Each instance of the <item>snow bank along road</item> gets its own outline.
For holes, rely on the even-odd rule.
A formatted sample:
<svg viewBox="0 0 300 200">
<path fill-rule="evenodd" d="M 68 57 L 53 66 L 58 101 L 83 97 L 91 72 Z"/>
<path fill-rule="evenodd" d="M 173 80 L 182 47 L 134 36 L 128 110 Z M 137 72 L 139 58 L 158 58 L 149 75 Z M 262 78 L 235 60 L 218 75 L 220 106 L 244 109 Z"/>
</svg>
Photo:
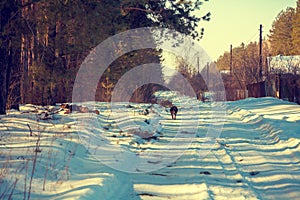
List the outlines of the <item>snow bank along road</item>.
<svg viewBox="0 0 300 200">
<path fill-rule="evenodd" d="M 215 199 L 298 199 L 300 195 L 300 109 L 298 105 L 271 98 L 250 99 L 234 102 L 227 102 L 223 104 L 195 102 L 186 98 L 178 99 L 173 97 L 172 101 L 178 103 L 179 111 L 177 120 L 172 120 L 167 109 L 157 105 L 141 104 L 117 104 L 114 115 L 104 102 L 96 105 L 101 115 L 81 113 L 69 115 L 58 113 L 48 120 L 36 120 L 42 110 L 30 105 L 23 106 L 21 112 L 13 111 L 7 116 L 0 116 L 0 185 L 0 199 L 7 199 L 94 199 Z M 209 128 L 216 131 L 215 127 L 220 128 L 223 123 L 222 133 L 216 138 L 206 134 Z M 191 126 L 196 118 L 199 122 L 195 129 Z M 221 109 L 213 109 L 216 105 Z M 132 127 L 133 121 L 136 126 Z M 225 116 L 222 110 L 226 111 Z"/>
</svg>

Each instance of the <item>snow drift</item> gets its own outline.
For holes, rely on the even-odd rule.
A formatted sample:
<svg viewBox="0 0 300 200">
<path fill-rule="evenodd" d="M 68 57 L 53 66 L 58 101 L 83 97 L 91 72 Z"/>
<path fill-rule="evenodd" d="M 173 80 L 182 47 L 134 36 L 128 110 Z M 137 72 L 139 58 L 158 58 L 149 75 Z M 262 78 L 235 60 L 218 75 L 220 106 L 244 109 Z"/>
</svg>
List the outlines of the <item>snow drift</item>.
<svg viewBox="0 0 300 200">
<path fill-rule="evenodd" d="M 188 97 L 178 97 L 171 93 L 165 92 L 159 94 L 160 98 L 167 98 L 179 107 L 177 120 L 172 120 L 168 109 L 159 105 L 114 103 L 113 107 L 106 103 L 94 103 L 90 105 L 100 110 L 100 114 L 90 113 L 79 113 L 65 114 L 56 107 L 48 108 L 31 105 L 23 105 L 20 112 L 11 110 L 7 116 L 0 116 L 0 199 L 155 199 L 297 199 L 300 194 L 300 146 L 300 109 L 299 105 L 272 98 L 247 99 L 235 102 L 218 103 L 214 102 L 202 103 Z M 49 119 L 41 120 L 40 115 L 46 108 L 58 111 Z"/>
</svg>

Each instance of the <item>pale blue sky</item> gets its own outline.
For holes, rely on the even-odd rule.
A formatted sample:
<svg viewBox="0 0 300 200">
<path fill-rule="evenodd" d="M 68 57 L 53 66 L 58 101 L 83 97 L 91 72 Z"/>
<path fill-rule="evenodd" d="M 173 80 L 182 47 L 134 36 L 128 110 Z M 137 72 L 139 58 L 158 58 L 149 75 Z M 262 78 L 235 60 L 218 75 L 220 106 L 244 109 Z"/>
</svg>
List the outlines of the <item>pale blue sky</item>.
<svg viewBox="0 0 300 200">
<path fill-rule="evenodd" d="M 212 13 L 210 22 L 201 22 L 200 27 L 205 27 L 205 33 L 204 37 L 200 42 L 200 44 L 210 56 L 212 60 L 215 60 L 226 51 L 230 50 L 230 43 L 234 47 L 238 46 L 243 42 L 247 44 L 251 41 L 258 41 L 259 37 L 259 25 L 263 24 L 263 36 L 266 37 L 270 30 L 273 22 L 280 11 L 284 10 L 288 7 L 296 7 L 296 0 L 210 0 L 204 3 L 200 11 L 201 15 L 209 11 Z"/>
</svg>

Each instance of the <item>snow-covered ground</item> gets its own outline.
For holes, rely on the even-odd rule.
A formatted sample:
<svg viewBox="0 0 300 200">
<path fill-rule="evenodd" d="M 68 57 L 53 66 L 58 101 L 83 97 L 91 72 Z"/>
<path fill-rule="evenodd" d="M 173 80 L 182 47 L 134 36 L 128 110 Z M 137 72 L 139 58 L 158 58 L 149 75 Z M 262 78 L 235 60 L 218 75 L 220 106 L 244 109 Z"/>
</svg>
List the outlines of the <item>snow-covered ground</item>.
<svg viewBox="0 0 300 200">
<path fill-rule="evenodd" d="M 166 92 L 159 95 L 161 99 L 168 99 L 178 106 L 179 112 L 176 120 L 172 120 L 168 110 L 160 105 L 115 103 L 97 103 L 89 106 L 99 110 L 101 114 L 89 113 L 78 113 L 66 114 L 62 111 L 55 113 L 45 120 L 40 119 L 44 108 L 31 105 L 23 105 L 20 111 L 10 111 L 8 115 L 0 117 L 0 199 L 99 199 L 103 200 L 128 199 L 197 199 L 300 199 L 300 106 L 273 98 L 252 98 L 234 102 L 217 103 L 213 102 L 202 103 L 186 97 L 178 97 L 171 93 Z M 59 107 L 49 107 L 47 112 L 53 113 Z"/>
</svg>

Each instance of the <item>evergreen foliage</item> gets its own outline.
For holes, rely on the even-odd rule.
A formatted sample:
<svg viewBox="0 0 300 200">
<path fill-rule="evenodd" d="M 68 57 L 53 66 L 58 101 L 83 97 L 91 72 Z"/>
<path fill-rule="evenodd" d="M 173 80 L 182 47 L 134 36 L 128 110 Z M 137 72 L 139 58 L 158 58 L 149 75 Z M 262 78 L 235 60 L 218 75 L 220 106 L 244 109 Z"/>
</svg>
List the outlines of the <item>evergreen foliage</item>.
<svg viewBox="0 0 300 200">
<path fill-rule="evenodd" d="M 18 103 L 52 104 L 58 102 L 71 101 L 72 88 L 78 68 L 88 53 L 97 45 L 109 37 L 123 31 L 135 28 L 151 26 L 170 28 L 191 36 L 195 39 L 201 39 L 203 32 L 198 33 L 197 28 L 201 20 L 209 20 L 210 13 L 200 16 L 194 16 L 194 11 L 199 10 L 203 0 L 188 1 L 164 0 L 159 1 L 153 0 L 89 0 L 85 1 L 77 0 L 3 0 L 0 4 L 1 23 L 0 32 L 0 62 L 1 66 L 0 79 L 0 114 L 4 114 L 7 101 L 9 86 L 15 84 L 17 89 L 12 87 L 13 95 L 19 97 Z M 111 72 L 106 72 L 104 77 L 99 77 L 99 87 L 101 91 L 96 94 L 98 100 L 110 100 L 110 90 L 119 77 L 135 65 L 153 61 L 158 61 L 160 56 L 159 51 L 153 51 L 142 52 L 133 57 L 137 60 L 129 59 L 127 54 L 123 56 L 109 67 Z M 13 80 L 9 79 L 12 72 L 20 76 L 14 76 Z M 139 98 L 145 100 L 145 96 L 149 96 L 148 91 L 146 95 Z"/>
<path fill-rule="evenodd" d="M 281 11 L 278 15 L 274 22 L 273 22 L 269 37 L 271 45 L 271 51 L 272 55 L 292 55 L 293 43 L 292 33 L 293 29 L 293 23 L 295 15 L 295 10 L 292 8 L 288 8 L 284 11 Z"/>
<path fill-rule="evenodd" d="M 296 13 L 293 22 L 293 27 L 292 34 L 293 42 L 292 40 L 293 48 L 292 53 L 295 55 L 300 55 L 300 0 L 297 1 Z"/>
</svg>

